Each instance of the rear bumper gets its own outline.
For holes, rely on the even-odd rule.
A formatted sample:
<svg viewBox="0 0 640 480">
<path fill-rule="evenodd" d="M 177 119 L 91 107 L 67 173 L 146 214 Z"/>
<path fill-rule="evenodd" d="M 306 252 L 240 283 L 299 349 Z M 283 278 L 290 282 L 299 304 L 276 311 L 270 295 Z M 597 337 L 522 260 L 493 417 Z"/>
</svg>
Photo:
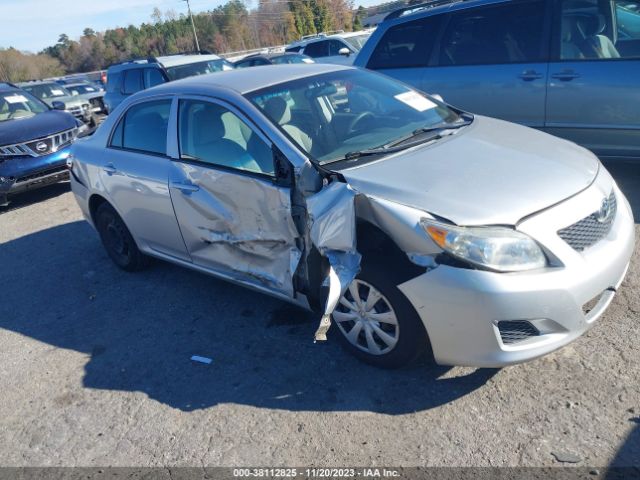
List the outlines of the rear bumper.
<svg viewBox="0 0 640 480">
<path fill-rule="evenodd" d="M 66 165 L 66 161 L 71 147 L 68 146 L 56 152 L 42 157 L 25 157 L 6 160 L 0 163 L 0 195 L 8 195 L 18 193 L 23 191 L 48 185 L 68 178 L 69 174 Z"/>
<path fill-rule="evenodd" d="M 563 267 L 549 268 L 537 271 L 508 274 L 458 268 L 442 265 L 398 287 L 412 303 L 422 320 L 428 333 L 437 363 L 447 365 L 462 365 L 482 367 L 498 367 L 527 361 L 547 354 L 567 344 L 587 331 L 605 311 L 623 280 L 634 249 L 635 229 L 630 206 L 620 191 L 615 188 L 619 204 L 616 219 L 607 237 L 583 253 L 567 252 Z M 503 340 L 499 326 L 500 321 L 526 321 L 539 333 L 514 343 Z M 581 202 L 578 195 L 566 208 L 573 209 L 572 202 Z"/>
</svg>

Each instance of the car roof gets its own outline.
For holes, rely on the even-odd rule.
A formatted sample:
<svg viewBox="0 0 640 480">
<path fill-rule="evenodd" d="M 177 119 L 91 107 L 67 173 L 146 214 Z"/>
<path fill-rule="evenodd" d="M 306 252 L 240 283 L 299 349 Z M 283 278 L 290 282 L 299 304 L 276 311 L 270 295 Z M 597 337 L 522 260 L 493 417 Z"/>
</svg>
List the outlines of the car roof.
<svg viewBox="0 0 640 480">
<path fill-rule="evenodd" d="M 12 91 L 20 89 L 16 86 L 12 84 L 4 82 L 0 82 L 0 91 Z"/>
<path fill-rule="evenodd" d="M 212 54 L 191 54 L 187 55 L 179 55 L 165 56 L 155 57 L 157 61 L 165 67 L 170 67 L 189 64 L 194 63 L 206 61 L 217 60 L 222 59 L 218 55 Z"/>
<path fill-rule="evenodd" d="M 190 93 L 193 88 L 200 89 L 208 87 L 230 89 L 242 94 L 257 90 L 288 81 L 304 78 L 319 74 L 337 71 L 355 69 L 350 67 L 332 64 L 321 64 L 294 64 L 268 65 L 260 67 L 260 75 L 255 75 L 255 70 L 250 68 L 225 71 L 191 77 L 176 81 L 163 84 L 144 91 L 151 95 L 163 92 L 170 93 Z"/>
<path fill-rule="evenodd" d="M 462 10 L 478 6 L 509 2 L 517 2 L 517 0 L 432 0 L 424 3 L 409 5 L 405 7 L 391 11 L 385 18 L 380 26 L 393 23 L 393 24 L 400 23 L 409 20 L 437 14 L 447 11 L 451 11 Z"/>
<path fill-rule="evenodd" d="M 65 85 L 58 84 L 58 83 L 52 80 L 53 81 L 36 81 L 24 82 L 18 83 L 18 86 L 22 88 L 31 86 L 46 85 L 52 85 L 52 84 L 58 87 L 65 87 Z"/>
</svg>

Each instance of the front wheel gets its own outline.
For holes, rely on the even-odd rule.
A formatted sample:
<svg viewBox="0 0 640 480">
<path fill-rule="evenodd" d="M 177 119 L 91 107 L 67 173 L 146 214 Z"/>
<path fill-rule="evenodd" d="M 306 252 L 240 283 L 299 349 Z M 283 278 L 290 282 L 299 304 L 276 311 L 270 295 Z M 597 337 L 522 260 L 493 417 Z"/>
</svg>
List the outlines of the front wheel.
<svg viewBox="0 0 640 480">
<path fill-rule="evenodd" d="M 103 203 L 97 208 L 95 216 L 96 221 L 95 224 L 103 244 L 112 260 L 121 268 L 126 271 L 137 271 L 146 267 L 149 262 L 149 258 L 140 252 L 130 232 L 121 218 L 112 206 L 107 203 Z"/>
<path fill-rule="evenodd" d="M 380 265 L 371 265 L 363 264 L 361 271 L 342 297 L 332 315 L 335 324 L 340 333 L 339 337 L 347 350 L 363 361 L 382 368 L 398 368 L 414 361 L 429 348 L 429 341 L 423 324 L 412 305 L 397 287 L 393 279 L 398 277 Z"/>
</svg>

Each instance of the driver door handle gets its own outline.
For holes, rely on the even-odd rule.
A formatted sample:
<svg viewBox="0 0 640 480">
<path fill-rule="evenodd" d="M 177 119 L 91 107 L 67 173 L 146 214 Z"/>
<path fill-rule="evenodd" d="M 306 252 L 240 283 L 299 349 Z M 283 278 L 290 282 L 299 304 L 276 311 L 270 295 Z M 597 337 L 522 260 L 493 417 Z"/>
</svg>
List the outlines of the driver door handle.
<svg viewBox="0 0 640 480">
<path fill-rule="evenodd" d="M 111 162 L 103 167 L 103 171 L 107 173 L 108 175 L 112 175 L 116 173 L 117 173 L 117 169 L 115 167 Z"/>
<path fill-rule="evenodd" d="M 173 188 L 179 190 L 184 194 L 188 194 L 199 191 L 199 186 L 193 184 L 189 184 L 177 182 L 171 182 L 170 184 L 171 188 Z"/>
<path fill-rule="evenodd" d="M 526 70 L 520 74 L 519 77 L 520 78 L 525 81 L 530 81 L 540 79 L 544 76 L 543 75 L 534 70 Z"/>
<path fill-rule="evenodd" d="M 580 77 L 580 74 L 579 74 L 572 70 L 565 70 L 560 72 L 552 74 L 551 76 L 553 79 L 557 79 L 563 81 L 569 81 Z"/>
</svg>

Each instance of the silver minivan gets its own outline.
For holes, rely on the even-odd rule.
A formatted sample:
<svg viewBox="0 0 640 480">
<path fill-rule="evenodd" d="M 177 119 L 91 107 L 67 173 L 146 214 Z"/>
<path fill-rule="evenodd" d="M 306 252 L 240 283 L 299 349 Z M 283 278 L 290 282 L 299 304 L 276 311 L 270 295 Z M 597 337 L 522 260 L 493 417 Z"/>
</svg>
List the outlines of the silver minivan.
<svg viewBox="0 0 640 480">
<path fill-rule="evenodd" d="M 441 95 L 448 103 L 469 111 L 534 127 L 581 144 L 602 157 L 640 157 L 640 0 L 473 0 L 463 2 L 441 1 L 394 12 L 378 28 L 356 58 L 354 65 L 379 71 L 428 92 Z"/>
<path fill-rule="evenodd" d="M 126 271 L 141 269 L 151 256 L 222 278 L 313 310 L 321 320 L 315 338 L 323 341 L 333 320 L 332 336 L 339 338 L 354 355 L 385 368 L 402 365 L 428 350 L 440 365 L 498 366 L 527 361 L 562 347 L 589 329 L 606 310 L 623 281 L 634 246 L 634 224 L 630 206 L 611 176 L 592 153 L 576 144 L 522 126 L 460 111 L 388 77 L 360 69 L 326 64 L 294 64 L 245 69 L 175 81 L 132 95 L 115 110 L 91 138 L 74 144 L 70 161 L 72 189 L 86 219 L 94 225 L 113 261 Z M 224 312 L 216 312 L 210 321 L 224 321 Z"/>
</svg>

